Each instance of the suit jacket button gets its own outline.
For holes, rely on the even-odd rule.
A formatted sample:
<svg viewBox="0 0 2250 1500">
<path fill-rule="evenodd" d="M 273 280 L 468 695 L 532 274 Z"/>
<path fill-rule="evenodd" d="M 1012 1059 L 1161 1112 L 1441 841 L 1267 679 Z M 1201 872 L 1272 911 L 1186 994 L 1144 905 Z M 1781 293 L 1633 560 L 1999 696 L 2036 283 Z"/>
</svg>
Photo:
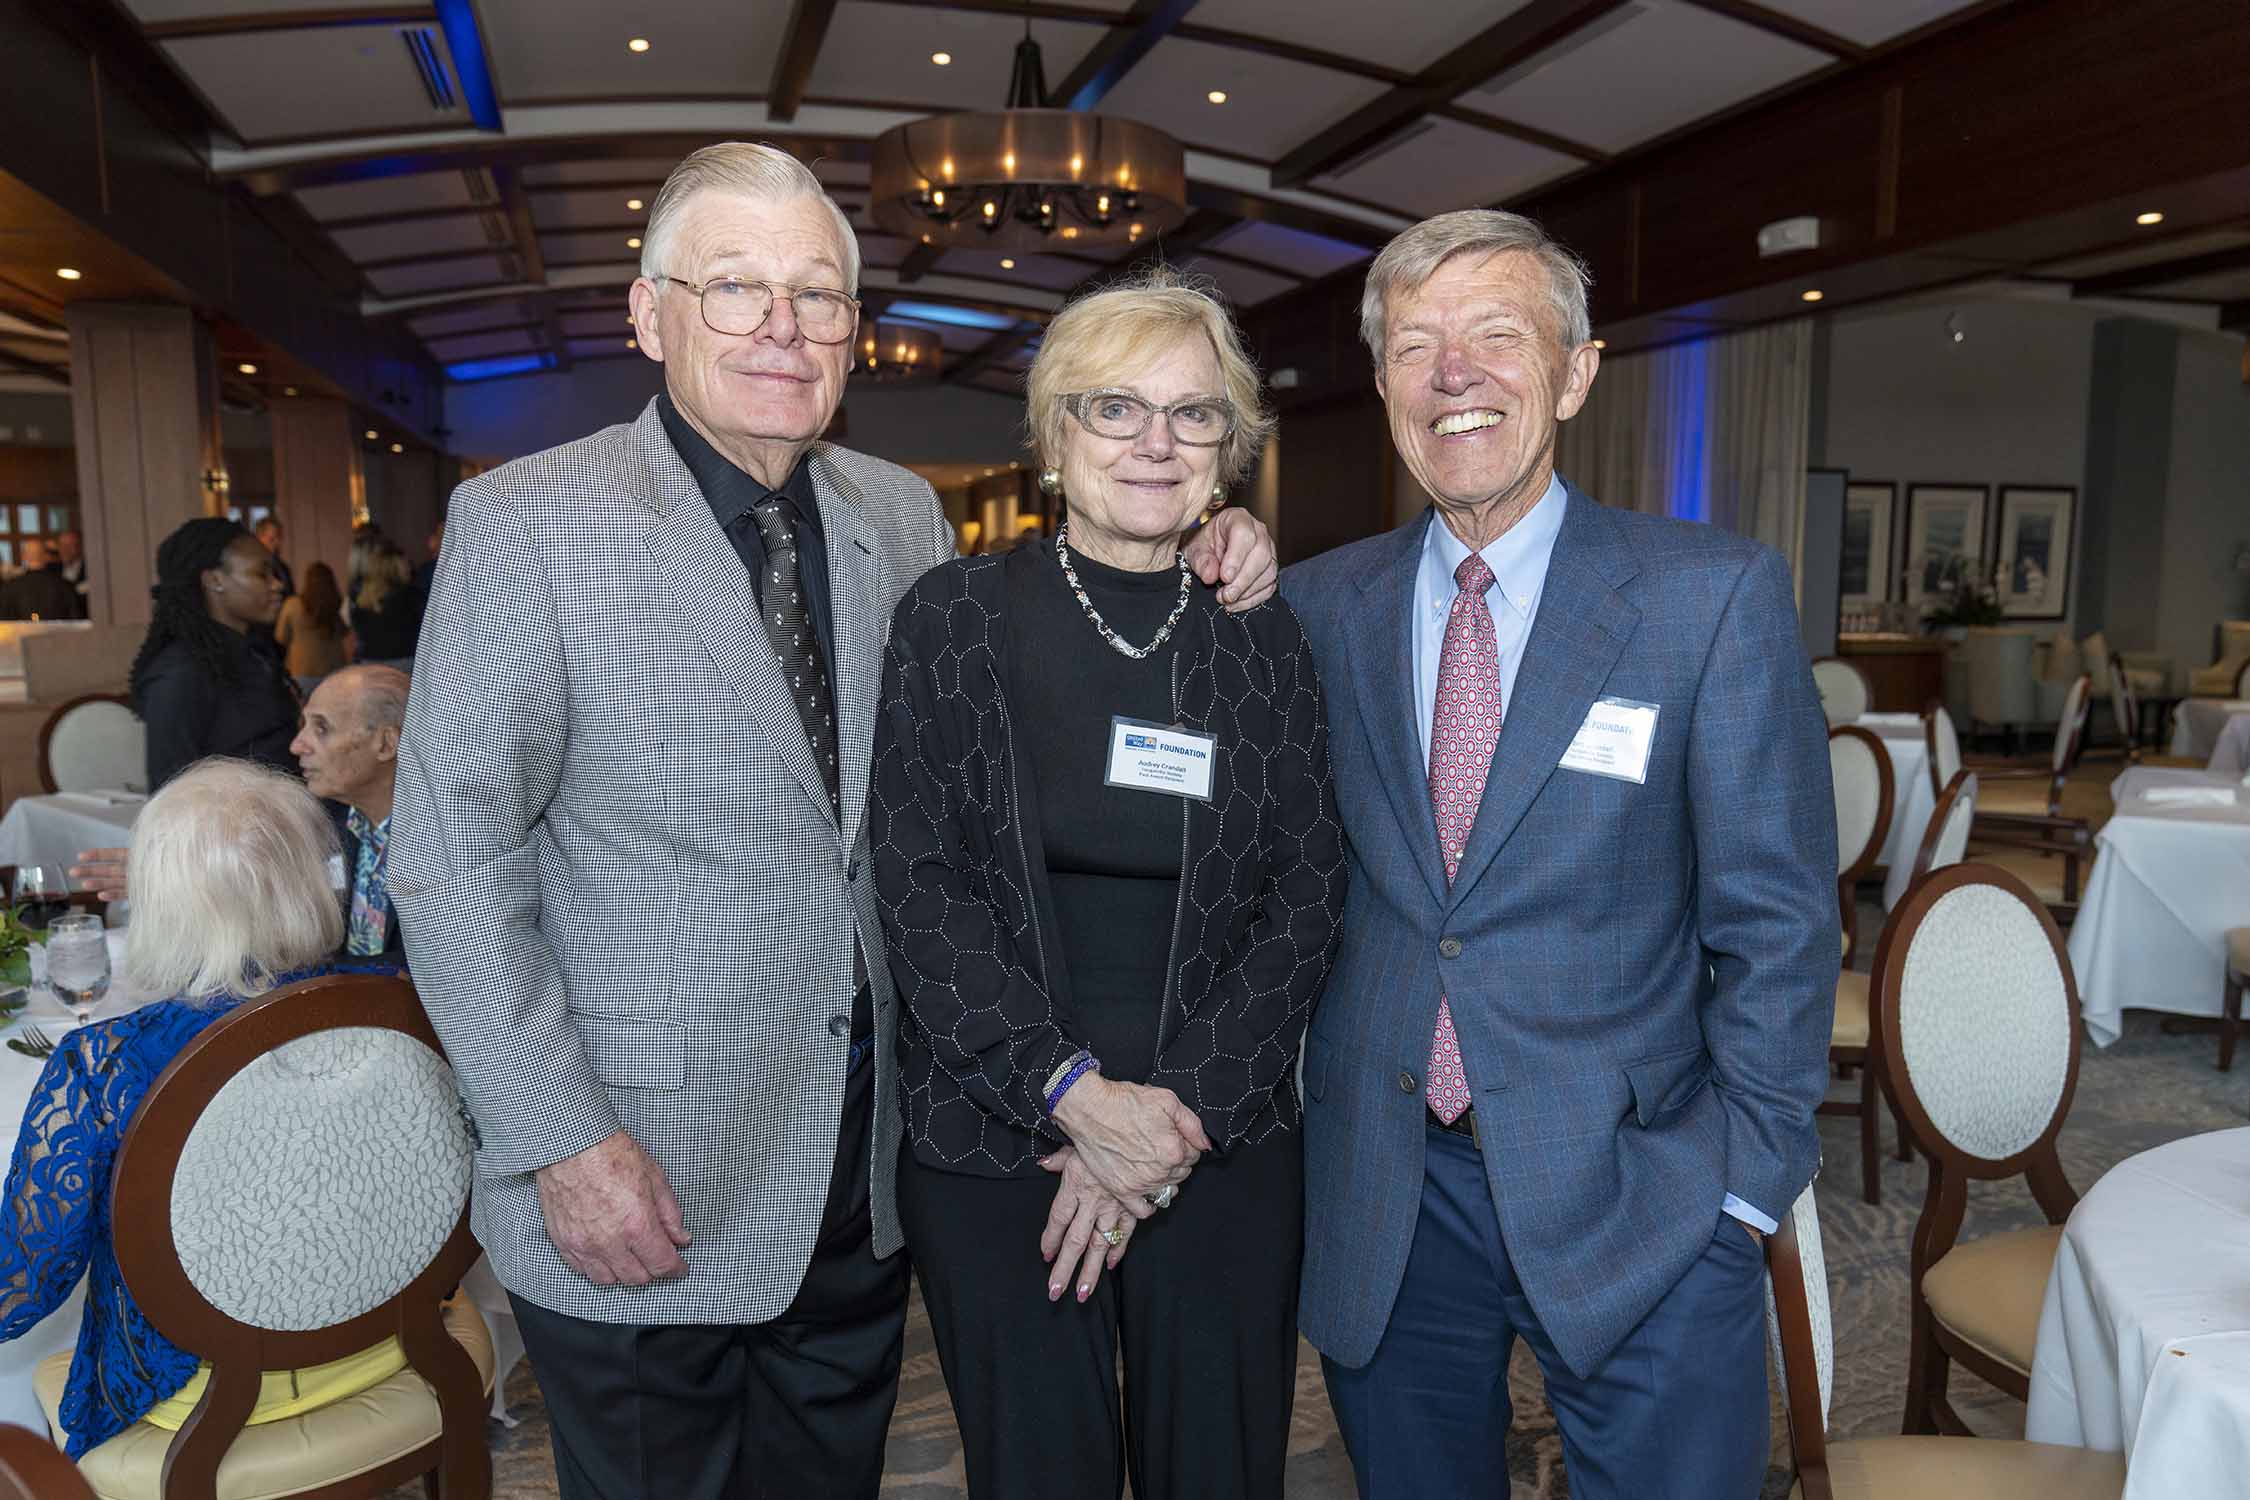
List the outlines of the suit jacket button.
<svg viewBox="0 0 2250 1500">
<path fill-rule="evenodd" d="M 1448 959 L 1453 959 L 1460 956 L 1463 946 L 1458 938 L 1449 936 L 1441 940 L 1438 946 L 1441 957 Z"/>
<path fill-rule="evenodd" d="M 851 1027 L 849 1016 L 840 1014 L 830 1016 L 827 1022 L 827 1028 L 831 1036 L 840 1039 L 848 1037 Z"/>
<path fill-rule="evenodd" d="M 1415 1079 L 1411 1073 L 1402 1071 L 1398 1076 L 1398 1085 L 1402 1093 L 1412 1095 L 1416 1090 L 1417 1084 Z"/>
<path fill-rule="evenodd" d="M 860 863 L 855 859 L 849 863 L 847 871 L 847 881 L 857 882 L 860 871 Z"/>
</svg>

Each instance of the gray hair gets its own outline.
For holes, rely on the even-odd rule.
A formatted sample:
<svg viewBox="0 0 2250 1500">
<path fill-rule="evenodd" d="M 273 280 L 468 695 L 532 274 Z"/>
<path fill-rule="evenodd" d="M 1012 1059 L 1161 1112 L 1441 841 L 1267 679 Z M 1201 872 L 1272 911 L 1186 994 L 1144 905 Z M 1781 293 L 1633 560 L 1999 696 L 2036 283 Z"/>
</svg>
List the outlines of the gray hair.
<svg viewBox="0 0 2250 1500">
<path fill-rule="evenodd" d="M 1460 255 L 1484 256 L 1508 251 L 1530 254 L 1547 273 L 1561 341 L 1566 351 L 1589 343 L 1592 337 L 1587 296 L 1592 277 L 1583 260 L 1531 219 L 1501 210 L 1469 209 L 1440 214 L 1416 224 L 1390 241 L 1373 262 L 1367 277 L 1360 308 L 1360 331 L 1379 372 L 1384 362 L 1386 305 L 1393 292 L 1413 291 L 1428 281 L 1446 261 Z"/>
<path fill-rule="evenodd" d="M 328 867 L 341 846 L 333 824 L 318 800 L 296 779 L 247 761 L 209 757 L 177 775 L 146 804 L 135 824 L 128 857 L 133 910 L 123 967 L 130 986 L 147 994 L 193 999 L 264 994 L 279 976 L 317 964 L 341 945 L 345 923 Z"/>
<path fill-rule="evenodd" d="M 685 208 L 694 197 L 705 191 L 728 193 L 775 204 L 801 199 L 814 199 L 826 207 L 839 237 L 848 292 L 857 294 L 860 269 L 859 247 L 850 221 L 811 170 L 788 153 L 761 143 L 723 142 L 697 149 L 682 160 L 670 173 L 653 203 L 643 240 L 640 274 L 662 288 L 672 241 Z"/>
<path fill-rule="evenodd" d="M 336 679 L 356 688 L 360 695 L 360 706 L 368 728 L 401 731 L 409 696 L 411 679 L 407 673 L 391 666 L 370 663 L 345 666 L 335 674 Z"/>
</svg>

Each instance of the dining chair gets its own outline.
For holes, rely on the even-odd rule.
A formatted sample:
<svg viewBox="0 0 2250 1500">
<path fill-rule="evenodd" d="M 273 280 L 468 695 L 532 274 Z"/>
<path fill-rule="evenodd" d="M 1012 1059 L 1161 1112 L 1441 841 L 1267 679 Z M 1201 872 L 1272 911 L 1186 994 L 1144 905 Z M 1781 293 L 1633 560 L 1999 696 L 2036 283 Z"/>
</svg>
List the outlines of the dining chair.
<svg viewBox="0 0 2250 1500">
<path fill-rule="evenodd" d="M 1870 990 L 1872 1032 L 1888 1086 L 1914 1144 L 1930 1162 L 1927 1192 L 1914 1229 L 1910 1267 L 1910 1345 L 1903 1433 L 1970 1432 L 1947 1400 L 1948 1373 L 1955 1363 L 2020 1400 L 2026 1399 L 2041 1303 L 2065 1222 L 2076 1201 L 2055 1146 L 2074 1094 L 2080 1056 L 2079 998 L 2059 930 L 2044 906 L 2018 878 L 1992 865 L 1966 863 L 1928 873 L 1902 900 L 1878 942 Z M 2047 1224 L 1961 1240 L 1969 1182 L 2023 1177 Z"/>
<path fill-rule="evenodd" d="M 1879 738 L 1866 729 L 1848 725 L 1830 729 L 1829 750 L 1837 819 L 1839 861 L 1838 902 L 1843 935 L 1843 960 L 1847 965 L 1857 948 L 1857 887 L 1879 857 L 1887 837 L 1894 807 L 1895 789 L 1891 761 Z"/>
<path fill-rule="evenodd" d="M 100 1500 L 61 1450 L 42 1435 L 12 1424 L 0 1424 L 0 1500 Z"/>
<path fill-rule="evenodd" d="M 2108 690 L 2113 719 L 2116 723 L 2125 764 L 2139 764 L 2144 753 L 2139 731 L 2140 719 L 2138 697 L 2121 656 L 2113 653 L 2109 659 Z"/>
<path fill-rule="evenodd" d="M 1931 780 L 1933 798 L 1941 795 L 1954 776 L 1962 767 L 1962 757 L 1957 729 L 1951 713 L 1942 702 L 1931 701 L 1923 712 L 1927 767 Z"/>
<path fill-rule="evenodd" d="M 291 985 L 232 1013 L 193 1039 L 143 1099 L 118 1156 L 112 1198 L 137 1210 L 114 1215 L 118 1267 L 149 1323 L 207 1364 L 210 1379 L 193 1413 L 176 1434 L 144 1420 L 84 1455 L 79 1467 L 102 1500 L 205 1500 L 299 1496 L 344 1500 L 380 1495 L 419 1476 L 438 1500 L 487 1500 L 492 1486 L 484 1423 L 493 1356 L 482 1318 L 465 1297 L 445 1302 L 479 1254 L 466 1218 L 472 1148 L 450 1069 L 410 984 L 384 975 L 335 975 Z M 324 1365 L 397 1337 L 408 1367 L 356 1396 L 295 1416 L 247 1427 L 265 1372 Z M 39 1395 L 55 1427 L 67 1355 L 39 1367 Z"/>
<path fill-rule="evenodd" d="M 1812 663 L 1812 671 L 1827 722 L 1832 728 L 1852 724 L 1871 709 L 1873 696 L 1872 687 L 1863 670 L 1853 662 L 1837 657 L 1817 657 Z"/>
<path fill-rule="evenodd" d="M 42 725 L 39 738 L 39 770 L 45 793 L 100 790 L 147 791 L 146 728 L 122 695 L 96 693 L 74 698 L 58 706 Z"/>
<path fill-rule="evenodd" d="M 2088 820 L 2064 814 L 2063 803 L 2069 779 L 2079 762 L 2091 707 L 2090 678 L 2081 674 L 2069 690 L 2046 768 L 1979 768 L 1984 800 L 1971 836 L 1980 846 L 2024 851 L 2037 857 L 2016 866 L 2016 873 L 2030 884 L 2060 923 L 2072 921 L 2079 897 L 2081 868 L 2092 860 L 2092 830 Z M 1991 790 L 1995 784 L 2040 782 L 2041 792 L 2032 805 L 1996 806 Z"/>
<path fill-rule="evenodd" d="M 1809 1185 L 1766 1243 L 1768 1323 L 1795 1476 L 1791 1500 L 1990 1500 L 1994 1497 L 2032 1497 L 2036 1500 L 2119 1500 L 2125 1484 L 2126 1462 L 2123 1454 L 2011 1440 L 1942 1436 L 1888 1436 L 1830 1441 L 1826 1430 L 1832 1400 L 1834 1359 L 1833 1317 L 1814 1191 Z"/>
<path fill-rule="evenodd" d="M 1821 1115 L 1856 1117 L 1860 1122 L 1863 1200 L 1872 1206 L 1880 1203 L 1878 1099 L 1886 1096 L 1881 1055 L 1870 1027 L 1869 973 L 1841 970 L 1835 994 L 1830 1054 L 1831 1063 L 1847 1076 L 1856 1068 L 1860 1085 L 1857 1099 L 1823 1100 L 1815 1109 Z M 1957 773 L 1934 808 L 1911 868 L 1910 881 L 1919 881 L 1928 871 L 1960 862 L 1964 854 L 1978 796 L 1976 773 L 1964 770 Z M 1893 1097 L 1888 1095 L 1897 1135 L 1899 1160 L 1912 1160 L 1911 1139 Z"/>
<path fill-rule="evenodd" d="M 2223 1072 L 2230 1071 L 2237 1037 L 2241 1026 L 2244 991 L 2250 984 L 2250 926 L 2229 930 L 2225 935 L 2227 961 L 2220 1022 L 2217 1069 Z"/>
</svg>

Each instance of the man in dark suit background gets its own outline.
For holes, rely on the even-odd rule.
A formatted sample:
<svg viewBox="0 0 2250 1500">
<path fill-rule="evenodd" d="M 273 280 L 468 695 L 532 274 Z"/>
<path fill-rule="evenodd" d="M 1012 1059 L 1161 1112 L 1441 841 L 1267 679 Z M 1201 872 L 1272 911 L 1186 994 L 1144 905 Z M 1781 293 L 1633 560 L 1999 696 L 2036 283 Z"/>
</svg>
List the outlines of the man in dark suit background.
<svg viewBox="0 0 2250 1500">
<path fill-rule="evenodd" d="M 1798 634 L 1789 566 L 1771 549 L 1713 528 L 1605 508 L 1554 475 L 1555 426 L 1579 412 L 1597 371 L 1580 262 L 1527 219 L 1481 209 L 1439 216 L 1397 237 L 1372 266 L 1361 314 L 1395 444 L 1436 505 L 1394 533 L 1338 549 L 1288 570 L 1283 584 L 1331 684 L 1331 752 L 1352 867 L 1342 953 L 1306 1038 L 1307 1232 L 1301 1327 L 1326 1357 L 1327 1386 L 1366 1498 L 1503 1496 L 1509 1357 L 1519 1337 L 1537 1354 L 1580 1500 L 1728 1500 L 1757 1493 L 1768 1455 L 1761 1242 L 1813 1176 L 1838 945 L 1832 805 L 1822 717 Z"/>
<path fill-rule="evenodd" d="M 85 617 L 85 603 L 73 585 L 65 578 L 60 564 L 50 554 L 46 540 L 32 536 L 22 541 L 23 572 L 0 587 L 0 618 L 12 620 L 77 620 Z"/>
</svg>

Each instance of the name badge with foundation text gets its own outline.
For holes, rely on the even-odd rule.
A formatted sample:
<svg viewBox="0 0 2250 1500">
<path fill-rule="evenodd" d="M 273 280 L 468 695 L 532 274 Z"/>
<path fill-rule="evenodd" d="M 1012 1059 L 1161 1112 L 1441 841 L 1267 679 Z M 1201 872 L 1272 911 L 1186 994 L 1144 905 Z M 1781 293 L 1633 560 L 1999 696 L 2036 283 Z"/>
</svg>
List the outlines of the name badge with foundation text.
<svg viewBox="0 0 2250 1500">
<path fill-rule="evenodd" d="M 1657 705 L 1610 697 L 1597 699 L 1559 762 L 1559 768 L 1589 773 L 1644 784 L 1659 710 Z"/>
<path fill-rule="evenodd" d="M 1215 737 L 1189 730 L 1113 715 L 1105 778 L 1108 785 L 1210 801 L 1216 749 Z"/>
</svg>

